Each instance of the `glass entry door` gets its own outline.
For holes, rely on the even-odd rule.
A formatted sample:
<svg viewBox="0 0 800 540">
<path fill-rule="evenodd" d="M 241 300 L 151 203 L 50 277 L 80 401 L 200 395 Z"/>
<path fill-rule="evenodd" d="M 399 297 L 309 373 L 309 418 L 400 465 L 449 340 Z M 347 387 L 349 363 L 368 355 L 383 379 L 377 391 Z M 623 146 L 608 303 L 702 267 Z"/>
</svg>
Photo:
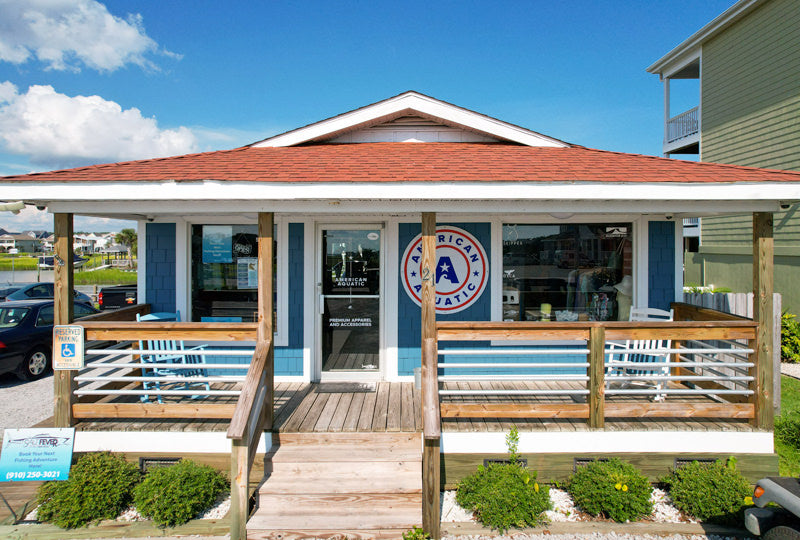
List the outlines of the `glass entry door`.
<svg viewBox="0 0 800 540">
<path fill-rule="evenodd" d="M 347 376 L 347 372 L 372 373 L 377 376 L 380 372 L 380 361 L 381 267 L 381 242 L 382 230 L 377 227 L 336 227 L 328 226 L 321 229 L 321 275 L 319 280 L 321 321 L 321 366 L 322 374 Z"/>
</svg>

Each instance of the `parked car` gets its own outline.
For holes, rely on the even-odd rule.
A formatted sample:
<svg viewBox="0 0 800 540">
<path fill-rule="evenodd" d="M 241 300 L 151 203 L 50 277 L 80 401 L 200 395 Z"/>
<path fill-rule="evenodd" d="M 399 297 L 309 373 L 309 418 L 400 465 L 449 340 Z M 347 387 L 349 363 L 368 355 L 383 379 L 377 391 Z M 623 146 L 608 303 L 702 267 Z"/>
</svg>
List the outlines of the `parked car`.
<svg viewBox="0 0 800 540">
<path fill-rule="evenodd" d="M 54 300 L 24 300 L 0 303 L 0 373 L 14 372 L 16 376 L 25 381 L 33 380 L 43 377 L 51 368 L 51 358 L 54 318 Z M 75 319 L 94 314 L 99 312 L 90 304 L 75 301 L 73 311 Z"/>
<path fill-rule="evenodd" d="M 23 285 L 15 285 L 13 286 L 9 285 L 0 289 L 0 302 L 5 301 L 6 297 L 10 294 L 19 290 Z"/>
<path fill-rule="evenodd" d="M 54 283 L 36 283 L 24 286 L 6 296 L 6 301 L 36 299 L 54 298 Z M 93 303 L 91 297 L 74 289 L 73 294 L 76 302 L 83 302 L 91 305 Z"/>
<path fill-rule="evenodd" d="M 98 295 L 98 305 L 100 310 L 117 309 L 137 304 L 137 284 L 131 285 L 121 285 L 101 288 Z"/>
</svg>

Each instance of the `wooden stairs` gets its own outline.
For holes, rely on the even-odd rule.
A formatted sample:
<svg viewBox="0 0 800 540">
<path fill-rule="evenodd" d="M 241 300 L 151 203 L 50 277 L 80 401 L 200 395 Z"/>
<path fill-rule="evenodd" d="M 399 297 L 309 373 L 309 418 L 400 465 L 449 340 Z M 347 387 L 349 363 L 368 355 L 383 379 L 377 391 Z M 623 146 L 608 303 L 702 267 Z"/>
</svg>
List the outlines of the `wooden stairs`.
<svg viewBox="0 0 800 540">
<path fill-rule="evenodd" d="M 247 525 L 247 539 L 252 540 L 291 540 L 305 538 L 337 538 L 366 539 L 401 538 L 403 532 L 421 524 L 422 484 L 421 466 L 422 442 L 420 433 L 398 432 L 373 432 L 369 433 L 273 433 L 273 450 L 265 457 L 265 478 L 258 490 L 256 510 Z"/>
</svg>

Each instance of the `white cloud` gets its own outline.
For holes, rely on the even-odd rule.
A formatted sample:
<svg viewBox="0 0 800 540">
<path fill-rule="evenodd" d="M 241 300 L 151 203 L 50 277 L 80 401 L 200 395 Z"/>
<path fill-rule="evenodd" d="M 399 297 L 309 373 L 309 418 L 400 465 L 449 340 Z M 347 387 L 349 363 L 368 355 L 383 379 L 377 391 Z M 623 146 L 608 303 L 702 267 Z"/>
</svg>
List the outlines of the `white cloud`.
<svg viewBox="0 0 800 540">
<path fill-rule="evenodd" d="M 141 15 L 129 15 L 124 19 L 110 14 L 105 5 L 93 0 L 0 0 L 0 59 L 15 64 L 22 64 L 34 58 L 44 63 L 48 69 L 79 71 L 82 65 L 100 71 L 113 71 L 129 63 L 150 68 L 156 67 L 147 57 L 154 52 L 175 58 L 180 56 L 165 50 L 159 51 L 158 44 L 144 32 Z"/>
<path fill-rule="evenodd" d="M 174 129 L 160 129 L 155 119 L 144 117 L 136 107 L 124 110 L 120 105 L 97 96 L 69 96 L 58 93 L 50 86 L 31 86 L 26 93 L 20 94 L 13 84 L 0 82 L 0 146 L 6 152 L 26 155 L 31 164 L 54 168 L 73 167 L 92 163 L 121 161 L 184 154 L 197 150 L 197 138 L 191 130 L 185 127 Z"/>
<path fill-rule="evenodd" d="M 46 211 L 41 211 L 32 206 L 28 206 L 16 215 L 6 212 L 0 212 L 0 228 L 13 232 L 21 232 L 27 230 L 39 230 L 54 231 L 54 216 Z M 78 216 L 74 217 L 74 230 L 84 232 L 107 232 L 112 231 L 117 232 L 124 228 L 136 228 L 136 222 L 116 219 Z"/>
</svg>

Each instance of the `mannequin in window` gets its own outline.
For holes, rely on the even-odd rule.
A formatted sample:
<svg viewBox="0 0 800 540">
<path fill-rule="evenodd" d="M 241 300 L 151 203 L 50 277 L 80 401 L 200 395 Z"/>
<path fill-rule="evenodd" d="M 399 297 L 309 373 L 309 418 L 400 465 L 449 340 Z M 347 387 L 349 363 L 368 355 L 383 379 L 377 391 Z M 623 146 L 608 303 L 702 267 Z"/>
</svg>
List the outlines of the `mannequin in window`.
<svg viewBox="0 0 800 540">
<path fill-rule="evenodd" d="M 618 309 L 618 320 L 622 321 L 626 321 L 629 319 L 632 300 L 632 277 L 629 275 L 625 275 L 620 282 L 614 285 L 614 287 L 617 291 L 616 297 Z"/>
</svg>

